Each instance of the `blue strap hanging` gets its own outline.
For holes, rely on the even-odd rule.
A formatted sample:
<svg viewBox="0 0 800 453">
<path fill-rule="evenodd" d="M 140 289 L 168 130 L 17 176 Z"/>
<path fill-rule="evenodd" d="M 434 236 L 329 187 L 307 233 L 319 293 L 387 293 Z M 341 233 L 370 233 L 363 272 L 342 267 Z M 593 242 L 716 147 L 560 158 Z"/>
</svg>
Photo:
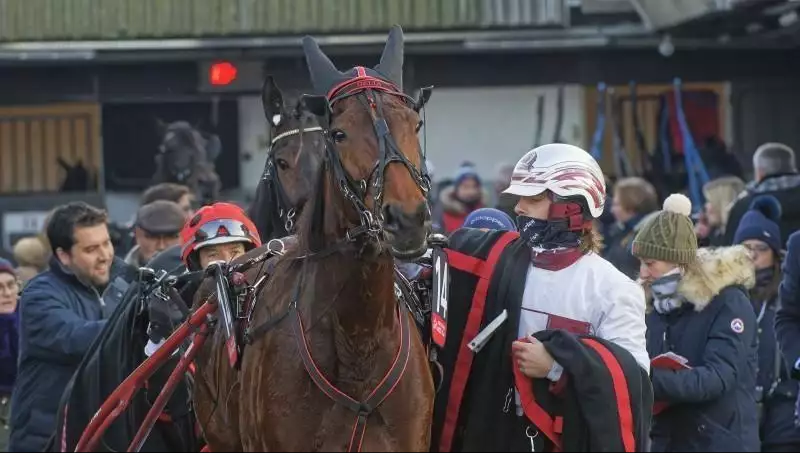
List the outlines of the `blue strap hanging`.
<svg viewBox="0 0 800 453">
<path fill-rule="evenodd" d="M 592 145 L 590 153 L 595 160 L 599 162 L 602 160 L 603 146 L 603 139 L 605 131 L 606 111 L 606 90 L 607 86 L 604 82 L 600 82 L 597 87 L 597 93 L 598 97 L 597 106 L 597 122 L 595 131 L 593 135 Z"/>
<path fill-rule="evenodd" d="M 676 105 L 676 112 L 683 143 L 685 162 L 689 181 L 690 197 L 692 201 L 695 212 L 699 211 L 703 207 L 704 199 L 702 192 L 702 188 L 710 179 L 708 173 L 697 148 L 688 125 L 683 107 L 682 94 L 682 82 L 680 78 L 676 78 L 674 82 Z"/>
<path fill-rule="evenodd" d="M 636 80 L 630 80 L 629 85 L 630 96 L 633 124 L 637 149 L 637 150 L 643 161 L 647 160 L 649 156 L 646 140 L 642 130 L 638 106 L 638 92 Z"/>
<path fill-rule="evenodd" d="M 611 103 L 611 116 L 613 152 L 615 173 L 617 178 L 627 177 L 634 174 L 634 170 L 628 154 L 624 146 L 623 131 L 623 126 L 622 104 L 615 94 L 614 89 L 609 89 L 609 99 Z"/>
<path fill-rule="evenodd" d="M 661 114 L 659 137 L 664 169 L 664 174 L 670 174 L 672 171 L 672 156 L 669 141 L 669 125 L 670 111 L 668 102 L 663 102 L 663 108 Z"/>
</svg>

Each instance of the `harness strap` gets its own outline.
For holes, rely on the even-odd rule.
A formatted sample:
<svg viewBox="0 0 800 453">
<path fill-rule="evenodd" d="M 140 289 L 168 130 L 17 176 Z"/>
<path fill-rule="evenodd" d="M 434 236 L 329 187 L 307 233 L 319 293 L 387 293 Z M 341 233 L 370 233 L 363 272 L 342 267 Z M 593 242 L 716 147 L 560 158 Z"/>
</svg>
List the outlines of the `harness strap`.
<svg viewBox="0 0 800 453">
<path fill-rule="evenodd" d="M 459 253 L 453 250 L 446 250 L 450 264 L 453 268 L 479 276 L 479 280 L 473 296 L 472 302 L 453 372 L 439 451 L 446 452 L 451 450 L 459 416 L 460 410 L 471 369 L 474 355 L 468 347 L 469 343 L 480 331 L 484 316 L 486 300 L 490 283 L 497 263 L 502 253 L 511 242 L 520 236 L 515 232 L 505 232 L 492 247 L 485 261 Z"/>
<path fill-rule="evenodd" d="M 304 333 L 305 331 L 301 316 L 295 305 L 292 305 L 294 334 L 305 369 L 317 387 L 327 396 L 336 403 L 343 406 L 358 415 L 352 433 L 348 451 L 355 452 L 361 451 L 363 441 L 366 431 L 368 418 L 374 410 L 382 404 L 395 389 L 403 377 L 409 361 L 411 346 L 410 322 L 406 306 L 401 303 L 398 307 L 398 318 L 400 326 L 400 346 L 391 367 L 378 385 L 364 401 L 358 401 L 341 391 L 326 378 L 313 359 Z"/>
</svg>

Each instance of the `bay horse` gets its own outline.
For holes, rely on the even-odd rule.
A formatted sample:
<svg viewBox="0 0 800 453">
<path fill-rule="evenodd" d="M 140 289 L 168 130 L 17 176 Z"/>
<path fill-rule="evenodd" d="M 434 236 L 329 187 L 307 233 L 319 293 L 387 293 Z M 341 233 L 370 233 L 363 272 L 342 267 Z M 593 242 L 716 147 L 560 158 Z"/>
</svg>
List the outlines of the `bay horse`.
<svg viewBox="0 0 800 453">
<path fill-rule="evenodd" d="M 321 128 L 316 117 L 303 109 L 299 99 L 288 101 L 271 75 L 264 80 L 261 94 L 264 113 L 272 136 L 263 174 L 248 213 L 256 225 L 262 239 L 286 237 L 294 232 L 298 216 L 313 190 L 321 164 L 324 141 Z"/>
<path fill-rule="evenodd" d="M 157 118 L 156 123 L 159 134 L 162 138 L 156 158 L 156 172 L 153 178 L 153 184 L 170 182 L 182 184 L 188 186 L 202 204 L 209 204 L 218 199 L 221 188 L 221 181 L 216 171 L 214 163 L 221 153 L 221 141 L 217 135 L 203 132 L 185 121 L 177 121 L 168 124 Z"/>
<path fill-rule="evenodd" d="M 296 246 L 286 248 L 266 279 L 260 266 L 253 266 L 243 275 L 257 295 L 247 320 L 257 333 L 243 350 L 239 372 L 229 364 L 223 331 L 216 328 L 197 360 L 198 375 L 194 398 L 198 419 L 212 451 L 429 451 L 434 389 L 425 347 L 409 313 L 395 296 L 393 257 L 412 259 L 426 252 L 431 215 L 425 198 L 430 186 L 417 136 L 421 123 L 417 107 L 402 91 L 403 31 L 396 26 L 391 32 L 379 64 L 373 69 L 359 67 L 340 73 L 311 37 L 304 38 L 304 50 L 316 95 L 303 97 L 303 107 L 319 116 L 325 142 L 325 155 L 317 184 L 299 220 Z M 195 308 L 211 295 L 214 285 L 209 279 L 195 297 Z"/>
</svg>

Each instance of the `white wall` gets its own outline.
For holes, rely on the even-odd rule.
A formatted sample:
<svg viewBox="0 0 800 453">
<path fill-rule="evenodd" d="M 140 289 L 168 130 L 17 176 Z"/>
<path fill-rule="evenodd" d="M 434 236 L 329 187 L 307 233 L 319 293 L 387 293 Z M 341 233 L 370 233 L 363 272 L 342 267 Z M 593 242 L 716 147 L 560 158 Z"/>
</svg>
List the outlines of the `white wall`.
<svg viewBox="0 0 800 453">
<path fill-rule="evenodd" d="M 239 116 L 240 170 L 240 182 L 242 191 L 249 196 L 254 194 L 262 174 L 266 160 L 268 145 L 268 130 L 259 96 L 243 96 L 238 99 Z"/>
<path fill-rule="evenodd" d="M 522 155 L 533 147 L 537 122 L 537 96 L 544 95 L 545 101 L 542 144 L 553 141 L 556 120 L 557 86 L 527 86 L 522 87 L 474 88 L 449 88 L 435 89 L 427 108 L 427 153 L 435 168 L 435 178 L 440 179 L 452 175 L 462 161 L 469 160 L 475 163 L 482 175 L 487 178 L 493 177 L 495 169 L 502 162 L 515 163 Z M 586 137 L 584 109 L 584 88 L 577 85 L 565 86 L 562 140 L 580 146 L 584 146 Z M 420 134 L 421 143 L 425 144 L 425 134 L 423 130 Z"/>
<path fill-rule="evenodd" d="M 474 161 L 483 177 L 492 178 L 496 167 L 501 162 L 514 163 L 535 144 L 537 96 L 545 95 L 545 103 L 542 142 L 546 143 L 553 140 L 556 118 L 557 86 L 527 86 L 521 87 L 478 88 L 449 88 L 435 89 L 426 111 L 426 127 L 420 133 L 420 140 L 424 144 L 427 137 L 427 152 L 436 169 L 435 178 L 440 179 L 452 175 L 463 160 Z M 245 194 L 253 194 L 262 174 L 267 152 L 267 130 L 259 96 L 239 97 L 240 164 L 241 186 Z M 576 85 L 565 86 L 562 137 L 566 142 L 582 146 L 586 143 L 583 87 Z"/>
</svg>

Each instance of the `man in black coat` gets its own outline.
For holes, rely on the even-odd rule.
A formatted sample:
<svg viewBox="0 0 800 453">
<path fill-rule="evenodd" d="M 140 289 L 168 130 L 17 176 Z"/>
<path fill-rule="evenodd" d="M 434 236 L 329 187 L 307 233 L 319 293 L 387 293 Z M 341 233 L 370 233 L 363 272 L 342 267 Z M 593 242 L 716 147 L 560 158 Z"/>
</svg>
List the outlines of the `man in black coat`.
<svg viewBox="0 0 800 453">
<path fill-rule="evenodd" d="M 784 235 L 789 235 L 800 229 L 800 175 L 797 168 L 794 150 L 786 145 L 778 143 L 767 143 L 758 148 L 753 157 L 753 164 L 755 172 L 755 177 L 731 208 L 725 235 L 724 244 L 733 245 L 734 235 L 741 219 L 748 210 L 756 197 L 764 195 L 772 195 L 779 201 L 783 209 L 780 224 L 780 229 Z"/>
</svg>

